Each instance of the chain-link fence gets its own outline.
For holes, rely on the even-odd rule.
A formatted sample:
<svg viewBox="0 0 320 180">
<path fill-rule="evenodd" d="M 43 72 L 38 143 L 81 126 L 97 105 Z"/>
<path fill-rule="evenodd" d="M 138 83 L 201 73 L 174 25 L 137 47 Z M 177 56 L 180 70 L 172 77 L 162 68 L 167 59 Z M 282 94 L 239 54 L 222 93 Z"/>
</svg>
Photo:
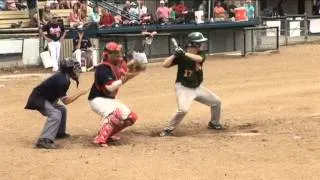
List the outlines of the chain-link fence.
<svg viewBox="0 0 320 180">
<path fill-rule="evenodd" d="M 307 42 L 311 41 L 320 40 L 320 16 L 295 15 L 287 15 L 289 16 L 277 17 L 261 17 L 261 24 L 267 26 L 275 26 L 279 28 L 279 35 L 280 33 L 279 41 L 280 45 L 286 45 L 293 44 L 301 42 Z"/>
</svg>

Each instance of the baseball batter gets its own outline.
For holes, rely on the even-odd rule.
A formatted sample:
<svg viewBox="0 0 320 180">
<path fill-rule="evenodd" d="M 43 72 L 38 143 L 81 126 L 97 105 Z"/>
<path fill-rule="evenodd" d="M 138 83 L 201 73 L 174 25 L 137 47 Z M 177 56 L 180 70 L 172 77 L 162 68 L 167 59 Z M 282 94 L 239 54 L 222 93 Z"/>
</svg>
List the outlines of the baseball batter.
<svg viewBox="0 0 320 180">
<path fill-rule="evenodd" d="M 88 99 L 91 107 L 93 111 L 102 116 L 102 125 L 97 135 L 94 139 L 93 143 L 102 147 L 108 147 L 107 143 L 110 141 L 119 140 L 119 138 L 115 135 L 125 128 L 134 124 L 137 119 L 137 115 L 133 112 L 125 105 L 121 102 L 115 98 L 120 87 L 122 86 L 129 80 L 136 76 L 138 72 L 129 73 L 126 64 L 122 57 L 122 46 L 114 42 L 110 42 L 106 44 L 104 52 L 103 51 L 104 57 L 103 62 L 96 68 L 95 73 L 95 79 L 90 92 Z"/>
<path fill-rule="evenodd" d="M 35 88 L 33 90 L 29 98 L 25 109 L 37 110 L 43 115 L 48 117 L 41 134 L 35 146 L 39 148 L 51 149 L 55 149 L 54 139 L 61 138 L 66 138 L 70 136 L 66 132 L 66 125 L 67 111 L 64 105 L 58 104 L 59 99 L 66 105 L 71 103 L 87 92 L 89 90 L 82 91 L 70 96 L 66 95 L 70 85 L 70 79 L 75 80 L 78 87 L 79 81 L 79 74 L 81 71 L 80 65 L 77 61 L 69 59 L 70 60 L 63 60 L 60 64 L 60 72 L 56 73 L 47 79 Z"/>
<path fill-rule="evenodd" d="M 198 32 L 192 32 L 187 37 L 188 42 L 185 48 L 186 51 L 178 46 L 175 50 L 175 54 L 167 57 L 163 63 L 163 67 L 169 68 L 177 64 L 178 68 L 176 81 L 175 88 L 178 106 L 178 110 L 177 111 L 170 120 L 168 124 L 160 134 L 160 136 L 168 136 L 172 135 L 172 131 L 178 126 L 185 116 L 189 110 L 191 106 L 193 100 L 195 100 L 210 107 L 211 109 L 211 119 L 208 124 L 208 128 L 222 131 L 223 127 L 220 123 L 221 99 L 220 101 L 219 97 L 201 85 L 203 78 L 203 72 L 202 68 L 206 57 L 205 53 L 201 50 L 202 44 L 208 40 L 204 37 L 202 33 Z"/>
</svg>

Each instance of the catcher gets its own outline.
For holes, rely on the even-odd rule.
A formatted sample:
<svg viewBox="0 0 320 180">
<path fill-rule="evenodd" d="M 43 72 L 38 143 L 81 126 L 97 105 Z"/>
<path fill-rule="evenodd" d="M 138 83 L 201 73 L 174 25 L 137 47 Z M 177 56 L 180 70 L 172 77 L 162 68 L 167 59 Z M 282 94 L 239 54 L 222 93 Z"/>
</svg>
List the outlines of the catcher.
<svg viewBox="0 0 320 180">
<path fill-rule="evenodd" d="M 103 51 L 104 57 L 103 61 L 95 70 L 95 78 L 88 99 L 91 107 L 93 111 L 102 116 L 102 125 L 97 135 L 94 139 L 93 143 L 102 147 L 108 147 L 107 143 L 110 141 L 119 140 L 119 138 L 115 135 L 125 128 L 134 124 L 137 119 L 137 115 L 121 102 L 115 98 L 120 87 L 122 86 L 128 81 L 136 76 L 140 72 L 129 72 L 125 62 L 122 56 L 122 46 L 114 42 L 110 42 L 106 44 L 104 52 Z"/>
<path fill-rule="evenodd" d="M 70 135 L 66 133 L 66 122 L 67 112 L 66 107 L 57 103 L 59 99 L 66 105 L 67 105 L 73 102 L 81 96 L 85 94 L 87 90 L 78 92 L 75 95 L 67 96 L 67 92 L 69 88 L 70 84 L 70 79 L 76 81 L 78 88 L 79 80 L 79 74 L 81 71 L 80 65 L 77 61 L 69 59 L 61 61 L 60 66 L 60 72 L 56 73 L 43 82 L 35 88 L 33 90 L 29 98 L 25 109 L 37 110 L 43 115 L 48 117 L 41 134 L 35 146 L 39 148 L 51 149 L 55 149 L 54 139 L 65 138 L 69 137 Z"/>
<path fill-rule="evenodd" d="M 180 47 L 176 47 L 174 55 L 167 57 L 163 63 L 163 67 L 168 68 L 177 65 L 178 71 L 175 85 L 178 107 L 177 111 L 164 129 L 160 134 L 160 136 L 168 136 L 172 135 L 172 132 L 178 125 L 183 119 L 189 110 L 191 106 L 193 100 L 195 100 L 210 107 L 211 109 L 211 119 L 208 124 L 208 128 L 222 131 L 223 127 L 220 122 L 221 101 L 218 96 L 213 93 L 209 90 L 201 86 L 203 79 L 203 72 L 202 68 L 206 57 L 205 53 L 201 50 L 202 44 L 208 40 L 204 37 L 202 33 L 198 32 L 193 32 L 188 35 L 187 38 L 188 41 L 186 47 L 185 46 L 186 51 Z"/>
</svg>

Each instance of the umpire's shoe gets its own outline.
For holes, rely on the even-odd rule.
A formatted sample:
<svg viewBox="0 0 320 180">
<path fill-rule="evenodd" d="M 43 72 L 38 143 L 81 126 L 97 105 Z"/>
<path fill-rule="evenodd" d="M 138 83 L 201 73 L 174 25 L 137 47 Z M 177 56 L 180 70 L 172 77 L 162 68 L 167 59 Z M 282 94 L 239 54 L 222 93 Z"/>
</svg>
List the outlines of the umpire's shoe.
<svg viewBox="0 0 320 180">
<path fill-rule="evenodd" d="M 36 144 L 37 149 L 38 148 L 49 149 L 55 149 L 57 148 L 53 141 L 49 139 L 46 138 L 42 138 L 38 140 Z"/>
<path fill-rule="evenodd" d="M 67 133 L 61 133 L 56 135 L 56 139 L 65 139 L 71 137 L 71 135 Z"/>
<path fill-rule="evenodd" d="M 214 123 L 210 121 L 208 124 L 208 129 L 220 130 L 224 130 L 225 128 L 219 123 Z"/>
<path fill-rule="evenodd" d="M 173 130 L 166 129 L 162 131 L 159 136 L 162 137 L 168 136 L 172 136 L 172 132 Z"/>
</svg>

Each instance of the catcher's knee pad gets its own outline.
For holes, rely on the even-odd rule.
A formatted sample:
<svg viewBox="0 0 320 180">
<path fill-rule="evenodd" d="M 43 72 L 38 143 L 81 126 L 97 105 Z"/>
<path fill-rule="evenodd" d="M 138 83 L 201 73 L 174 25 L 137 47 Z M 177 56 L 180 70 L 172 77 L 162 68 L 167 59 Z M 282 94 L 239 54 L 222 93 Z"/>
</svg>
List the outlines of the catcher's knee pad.
<svg viewBox="0 0 320 180">
<path fill-rule="evenodd" d="M 138 118 L 137 114 L 135 112 L 131 112 L 128 117 L 127 120 L 129 120 L 133 123 L 131 124 L 134 124 Z"/>
<path fill-rule="evenodd" d="M 117 108 L 118 109 L 116 109 L 107 117 L 110 123 L 111 122 L 113 125 L 118 126 L 122 126 L 123 122 L 122 121 L 122 114 L 121 110 Z"/>
</svg>

